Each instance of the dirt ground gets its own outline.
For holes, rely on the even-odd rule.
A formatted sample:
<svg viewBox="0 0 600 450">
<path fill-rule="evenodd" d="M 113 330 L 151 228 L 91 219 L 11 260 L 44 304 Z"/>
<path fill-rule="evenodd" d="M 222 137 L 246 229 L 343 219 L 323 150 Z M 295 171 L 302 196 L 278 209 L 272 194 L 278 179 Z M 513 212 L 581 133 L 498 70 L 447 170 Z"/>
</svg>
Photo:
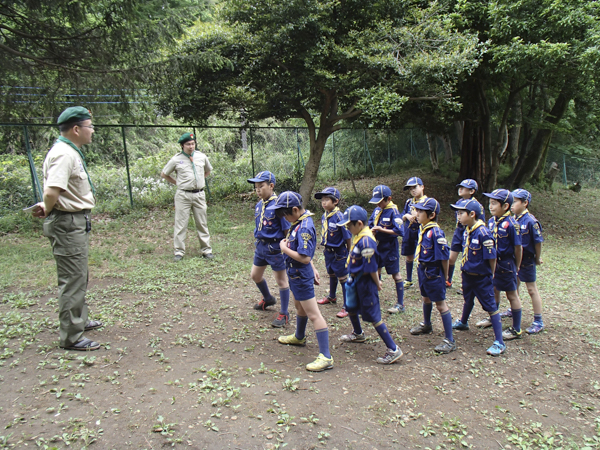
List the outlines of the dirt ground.
<svg viewBox="0 0 600 450">
<path fill-rule="evenodd" d="M 106 327 L 85 334 L 104 345 L 99 351 L 86 353 L 60 351 L 57 347 L 56 288 L 51 285 L 38 290 L 9 287 L 2 292 L 0 335 L 4 354 L 0 356 L 0 448 L 44 448 L 155 449 L 172 446 L 199 449 L 256 449 L 513 448 L 597 448 L 600 444 L 600 400 L 598 306 L 598 253 L 582 260 L 568 249 L 597 248 L 597 234 L 584 242 L 567 238 L 558 231 L 548 233 L 545 265 L 539 268 L 540 287 L 545 304 L 545 332 L 508 343 L 506 355 L 493 359 L 484 352 L 494 339 L 491 329 L 456 332 L 457 352 L 437 356 L 432 349 L 444 337 L 440 316 L 433 310 L 434 333 L 427 336 L 410 336 L 408 329 L 423 319 L 417 288 L 406 290 L 406 314 L 383 316 L 405 355 L 396 365 L 380 366 L 375 361 L 386 349 L 371 326 L 363 324 L 369 339 L 365 344 L 342 344 L 338 337 L 351 331 L 349 320 L 336 318 L 340 305 L 325 305 L 321 309 L 329 325 L 334 369 L 320 373 L 308 373 L 304 366 L 318 354 L 316 339 L 309 323 L 307 347 L 284 346 L 275 341 L 282 331 L 269 326 L 277 311 L 257 312 L 251 308 L 260 295 L 249 279 L 252 251 L 251 226 L 238 235 L 223 231 L 214 235 L 216 259 L 210 262 L 198 257 L 197 243 L 188 235 L 189 253 L 179 266 L 172 262 L 168 211 L 149 219 L 130 222 L 100 221 L 92 243 L 98 263 L 92 254 L 89 295 L 92 317 L 105 321 Z M 394 304 L 393 280 L 384 275 L 382 310 Z M 3 237 L 5 245 L 46 245 L 41 238 Z M 454 319 L 460 315 L 463 300 L 453 287 L 447 294 Z M 32 262 L 29 269 L 53 273 L 51 256 Z M 523 292 L 525 328 L 532 320 L 530 300 Z M 113 262 L 102 259 L 104 249 L 119 254 Z M 321 251 L 314 260 L 323 275 L 325 270 Z M 476 304 L 471 323 L 485 316 Z M 295 315 L 292 307 L 291 322 L 284 333 L 295 331 Z M 319 297 L 327 294 L 326 285 L 316 288 Z M 267 279 L 272 290 L 276 286 L 269 270 Z M 241 216 L 250 217 L 245 206 L 239 206 Z M 570 202 L 553 196 L 554 202 Z"/>
</svg>

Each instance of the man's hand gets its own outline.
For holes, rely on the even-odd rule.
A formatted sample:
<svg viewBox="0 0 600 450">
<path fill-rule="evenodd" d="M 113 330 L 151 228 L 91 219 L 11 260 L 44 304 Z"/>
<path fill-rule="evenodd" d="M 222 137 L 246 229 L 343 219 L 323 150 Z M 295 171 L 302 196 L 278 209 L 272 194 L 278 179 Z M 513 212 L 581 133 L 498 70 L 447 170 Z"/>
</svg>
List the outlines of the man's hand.
<svg viewBox="0 0 600 450">
<path fill-rule="evenodd" d="M 43 202 L 40 202 L 35 205 L 35 207 L 32 211 L 32 215 L 33 217 L 43 219 L 47 217 L 45 206 Z"/>
</svg>

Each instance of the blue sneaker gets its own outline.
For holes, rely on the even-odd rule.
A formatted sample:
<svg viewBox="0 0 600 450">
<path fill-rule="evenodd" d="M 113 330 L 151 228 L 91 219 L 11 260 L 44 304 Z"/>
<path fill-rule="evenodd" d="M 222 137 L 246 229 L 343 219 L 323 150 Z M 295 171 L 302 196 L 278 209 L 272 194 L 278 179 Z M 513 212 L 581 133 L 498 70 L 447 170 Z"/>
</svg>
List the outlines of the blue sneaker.
<svg viewBox="0 0 600 450">
<path fill-rule="evenodd" d="M 462 323 L 460 319 L 457 319 L 452 325 L 452 329 L 464 331 L 469 330 L 470 327 L 469 327 L 468 323 Z"/>
<path fill-rule="evenodd" d="M 545 328 L 543 323 L 541 322 L 534 321 L 530 327 L 526 329 L 527 333 L 530 334 L 537 334 L 541 332 Z"/>
<path fill-rule="evenodd" d="M 501 343 L 500 342 L 496 340 L 491 347 L 487 349 L 487 354 L 495 357 L 500 355 L 505 352 L 506 348 L 506 345 Z"/>
</svg>

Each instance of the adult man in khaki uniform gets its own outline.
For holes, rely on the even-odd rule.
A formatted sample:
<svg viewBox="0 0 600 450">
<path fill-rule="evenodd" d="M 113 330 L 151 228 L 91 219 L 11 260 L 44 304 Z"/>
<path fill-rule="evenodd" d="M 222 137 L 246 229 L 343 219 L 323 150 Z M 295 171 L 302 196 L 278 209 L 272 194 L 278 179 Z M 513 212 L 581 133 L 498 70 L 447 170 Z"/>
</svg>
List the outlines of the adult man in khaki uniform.
<svg viewBox="0 0 600 450">
<path fill-rule="evenodd" d="M 100 349 L 100 344 L 82 336 L 85 331 L 101 327 L 102 323 L 98 321 L 88 321 L 88 307 L 85 301 L 88 282 L 88 264 L 89 232 L 91 228 L 90 213 L 95 204 L 95 192 L 85 164 L 85 159 L 80 149 L 83 145 L 91 143 L 94 130 L 90 113 L 85 107 L 70 107 L 61 113 L 57 121 L 61 135 L 49 151 L 43 165 L 44 186 L 43 201 L 37 204 L 32 213 L 34 217 L 45 218 L 43 226 L 45 236 L 49 237 L 57 267 L 59 294 L 58 302 L 59 316 L 60 348 L 85 351 Z"/>
<path fill-rule="evenodd" d="M 184 133 L 178 141 L 183 151 L 171 158 L 161 172 L 161 177 L 177 187 L 175 198 L 175 214 L 174 235 L 175 261 L 180 261 L 185 253 L 185 241 L 190 214 L 190 210 L 192 211 L 203 257 L 210 259 L 214 258 L 210 244 L 210 237 L 207 222 L 207 206 L 205 196 L 205 178 L 211 174 L 212 167 L 206 155 L 196 150 L 195 136 L 191 133 Z M 176 172 L 176 180 L 170 176 L 172 172 Z"/>
</svg>

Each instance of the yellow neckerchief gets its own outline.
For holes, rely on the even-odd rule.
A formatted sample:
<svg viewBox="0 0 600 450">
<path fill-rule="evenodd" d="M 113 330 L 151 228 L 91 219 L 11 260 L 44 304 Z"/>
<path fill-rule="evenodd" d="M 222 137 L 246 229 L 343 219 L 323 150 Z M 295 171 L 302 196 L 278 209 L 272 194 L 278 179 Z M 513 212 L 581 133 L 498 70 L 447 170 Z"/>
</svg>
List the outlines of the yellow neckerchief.
<svg viewBox="0 0 600 450">
<path fill-rule="evenodd" d="M 419 236 L 416 250 L 415 255 L 415 263 L 418 263 L 421 247 L 422 240 L 425 233 L 429 229 L 438 227 L 439 229 L 439 225 L 436 221 L 431 221 L 424 226 L 420 224 Z"/>
<path fill-rule="evenodd" d="M 388 205 L 382 209 L 379 210 L 376 215 L 374 219 L 374 226 L 377 226 L 378 224 L 379 219 L 384 209 L 385 210 L 395 208 L 397 208 L 397 204 L 396 206 L 391 200 Z"/>
<path fill-rule="evenodd" d="M 325 219 L 322 223 L 321 234 L 321 239 L 322 245 L 327 245 L 328 219 L 330 218 L 338 212 L 340 211 L 338 206 L 337 208 L 337 205 L 332 211 L 328 213 L 327 212 L 323 215 L 325 215 Z"/>
<path fill-rule="evenodd" d="M 190 161 L 192 166 L 195 178 L 196 183 L 196 187 L 198 187 L 198 180 L 195 165 L 193 161 L 193 153 L 195 150 L 192 153 L 192 155 L 188 155 L 183 149 L 181 153 L 187 157 Z"/>
<path fill-rule="evenodd" d="M 289 229 L 287 234 L 286 239 L 289 239 L 289 237 L 293 230 L 295 226 L 305 219 L 313 215 L 310 211 L 307 210 L 295 221 L 291 224 L 290 229 Z"/>
<path fill-rule="evenodd" d="M 472 232 L 474 231 L 481 226 L 485 226 L 484 222 L 482 220 L 478 219 L 475 224 L 471 227 L 466 227 L 467 237 L 465 245 L 463 251 L 463 255 L 461 261 L 461 269 L 463 268 L 468 259 L 470 241 Z"/>
<path fill-rule="evenodd" d="M 265 201 L 263 198 L 262 202 L 262 206 L 258 228 L 259 231 L 262 230 L 264 218 L 264 214 L 267 206 L 271 201 L 276 199 L 277 195 L 274 193 Z"/>
<path fill-rule="evenodd" d="M 498 227 L 499 225 L 505 218 L 510 217 L 511 213 L 512 212 L 508 211 L 494 221 L 496 222 L 495 223 L 493 229 L 493 236 L 496 243 L 496 250 L 497 248 L 497 243 Z"/>
<path fill-rule="evenodd" d="M 352 243 L 350 251 L 348 255 L 346 263 L 346 267 L 348 267 L 354 248 L 363 237 L 369 237 L 373 239 L 375 242 L 375 238 L 370 228 L 366 225 L 364 225 L 363 229 L 356 235 L 352 237 Z"/>
<path fill-rule="evenodd" d="M 516 219 L 517 221 L 523 217 L 530 212 L 528 210 L 527 208 L 518 216 L 516 216 Z"/>
</svg>

